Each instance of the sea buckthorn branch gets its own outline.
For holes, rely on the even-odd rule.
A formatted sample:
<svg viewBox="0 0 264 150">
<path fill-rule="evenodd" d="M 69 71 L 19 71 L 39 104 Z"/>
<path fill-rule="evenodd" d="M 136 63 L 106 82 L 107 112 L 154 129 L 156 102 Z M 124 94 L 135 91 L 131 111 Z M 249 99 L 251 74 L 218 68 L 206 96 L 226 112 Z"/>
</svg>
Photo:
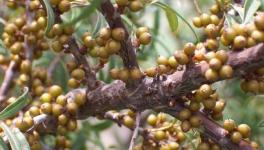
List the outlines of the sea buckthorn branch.
<svg viewBox="0 0 264 150">
<path fill-rule="evenodd" d="M 139 68 L 136 57 L 136 52 L 132 44 L 131 37 L 127 29 L 123 23 L 121 17 L 120 13 L 118 11 L 113 5 L 110 0 L 102 0 L 101 5 L 100 12 L 104 15 L 106 20 L 108 23 L 110 28 L 112 29 L 116 28 L 120 28 L 124 29 L 125 33 L 125 36 L 123 41 L 121 41 L 121 47 L 120 56 L 121 56 L 125 67 L 129 69 L 135 68 Z"/>
<path fill-rule="evenodd" d="M 84 111 L 79 114 L 80 118 L 86 117 L 90 115 L 102 114 L 110 110 L 118 110 L 126 108 L 131 108 L 137 110 L 144 110 L 150 108 L 154 109 L 161 106 L 169 104 L 168 99 L 172 98 L 180 98 L 188 94 L 189 92 L 199 88 L 203 84 L 209 84 L 217 81 L 208 81 L 204 76 L 205 71 L 209 68 L 208 64 L 205 62 L 201 62 L 200 64 L 194 65 L 185 69 L 181 71 L 177 71 L 171 75 L 163 76 L 164 81 L 158 82 L 152 78 L 146 78 L 133 90 L 136 92 L 128 92 L 124 82 L 117 80 L 110 84 L 102 84 L 101 86 L 87 94 L 87 98 L 88 100 Z M 234 77 L 240 77 L 247 73 L 255 70 L 259 68 L 264 65 L 264 50 L 264 44 L 259 44 L 256 46 L 243 50 L 244 51 L 230 52 L 228 53 L 229 57 L 227 64 L 231 66 L 234 70 Z M 216 80 L 220 81 L 221 79 Z"/>
<path fill-rule="evenodd" d="M 172 98 L 180 99 L 181 97 L 186 95 L 190 92 L 198 88 L 203 84 L 208 83 L 214 83 L 211 81 L 206 80 L 204 76 L 204 72 L 209 68 L 208 64 L 204 62 L 187 68 L 181 71 L 178 71 L 173 74 L 168 76 L 164 76 L 164 81 L 158 82 L 151 78 L 145 78 L 138 86 L 135 90 L 136 92 L 131 92 L 126 88 L 126 84 L 118 79 L 111 84 L 102 84 L 101 86 L 87 94 L 87 101 L 85 105 L 79 109 L 78 118 L 81 119 L 87 118 L 88 116 L 95 115 L 102 115 L 109 110 L 119 110 L 127 108 L 133 109 L 137 111 L 142 111 L 148 109 L 154 109 L 168 106 Z M 231 66 L 234 70 L 234 77 L 240 77 L 247 73 L 255 70 L 259 68 L 264 65 L 264 44 L 259 44 L 251 48 L 246 49 L 242 51 L 232 52 L 228 52 L 229 58 L 227 64 Z M 215 130 L 211 127 L 216 127 L 221 128 L 215 122 L 207 123 L 211 121 L 208 119 L 203 119 L 203 124 L 206 133 L 208 130 L 208 134 L 212 135 L 218 144 L 222 145 L 224 144 L 217 140 L 222 138 L 222 135 Z M 243 141 L 241 145 L 235 145 L 237 149 L 245 149 L 249 146 Z"/>
<path fill-rule="evenodd" d="M 31 64 L 32 66 L 33 58 L 33 52 L 35 48 L 36 50 L 36 45 L 31 43 L 30 42 L 28 35 L 25 35 L 25 50 L 26 58 Z M 26 12 L 25 12 L 27 20 L 27 24 L 29 27 L 32 22 L 35 14 L 34 13 L 30 11 L 29 4 L 30 6 L 30 0 L 26 0 L 25 3 L 26 1 Z M 30 90 L 31 88 L 32 75 L 28 73 L 29 79 L 27 82 L 27 88 L 28 86 Z"/>
<path fill-rule="evenodd" d="M 91 68 L 85 56 L 81 54 L 80 49 L 75 39 L 71 38 L 69 41 L 69 50 L 72 54 L 79 64 L 80 66 L 81 64 L 85 72 L 85 79 L 87 83 L 87 86 L 88 90 L 92 90 L 96 88 L 98 82 L 97 81 L 95 73 Z"/>
<path fill-rule="evenodd" d="M 194 113 L 202 120 L 202 124 L 200 128 L 201 129 L 200 131 L 203 136 L 208 139 L 210 139 L 212 140 L 223 148 L 231 150 L 251 150 L 253 149 L 248 141 L 242 140 L 237 144 L 233 143 L 228 136 L 228 131 L 226 130 L 221 126 L 213 120 L 211 119 L 202 112 L 199 111 L 199 112 Z M 177 105 L 173 108 L 167 108 L 162 110 L 162 111 L 171 115 L 177 118 L 179 116 L 179 112 L 185 108 L 185 107 L 181 105 Z"/>
</svg>

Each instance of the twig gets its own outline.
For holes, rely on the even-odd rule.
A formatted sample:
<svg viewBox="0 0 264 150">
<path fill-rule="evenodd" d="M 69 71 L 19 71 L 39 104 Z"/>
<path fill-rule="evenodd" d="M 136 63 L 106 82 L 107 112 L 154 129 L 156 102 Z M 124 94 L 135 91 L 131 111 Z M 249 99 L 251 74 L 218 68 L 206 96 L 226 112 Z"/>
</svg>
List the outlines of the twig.
<svg viewBox="0 0 264 150">
<path fill-rule="evenodd" d="M 2 103 L 5 99 L 10 88 L 16 73 L 16 69 L 17 63 L 15 61 L 11 61 L 7 70 L 6 71 L 3 81 L 0 88 L 0 100 L 1 104 L 0 104 L 2 108 Z"/>
<path fill-rule="evenodd" d="M 129 150 L 133 150 L 137 136 L 138 136 L 140 125 L 141 113 L 139 112 L 137 112 L 136 118 L 136 122 L 132 137 L 130 143 Z"/>
<path fill-rule="evenodd" d="M 30 61 L 32 65 L 33 59 L 33 53 L 36 45 L 34 44 L 29 43 L 29 41 L 27 39 L 28 34 L 27 36 L 26 33 L 24 38 L 25 40 L 25 49 L 26 59 Z M 30 7 L 29 9 L 30 4 L 30 0 L 26 0 L 25 2 L 26 12 L 25 11 L 26 15 L 27 25 L 30 25 L 33 20 L 34 16 L 34 13 L 30 11 Z M 29 80 L 27 82 L 27 88 L 28 86 L 30 91 L 31 90 L 32 74 L 30 73 L 26 75 L 30 76 L 29 77 Z"/>
<path fill-rule="evenodd" d="M 199 15 L 203 14 L 202 13 L 202 12 L 199 6 L 198 0 L 193 0 L 194 5 L 196 10 Z"/>
</svg>

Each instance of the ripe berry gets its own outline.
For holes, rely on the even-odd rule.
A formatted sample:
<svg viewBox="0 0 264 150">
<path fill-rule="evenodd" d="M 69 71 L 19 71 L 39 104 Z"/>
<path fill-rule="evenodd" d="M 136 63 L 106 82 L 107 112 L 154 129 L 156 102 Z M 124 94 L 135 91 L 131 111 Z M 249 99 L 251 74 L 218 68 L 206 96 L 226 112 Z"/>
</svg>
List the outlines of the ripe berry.
<svg viewBox="0 0 264 150">
<path fill-rule="evenodd" d="M 249 126 L 246 124 L 240 124 L 237 128 L 238 132 L 242 135 L 243 138 L 248 138 L 250 135 L 251 130 Z"/>
<path fill-rule="evenodd" d="M 210 17 L 211 23 L 217 26 L 218 24 L 219 26 L 220 21 L 219 17 L 216 15 L 211 15 Z"/>
<path fill-rule="evenodd" d="M 214 51 L 218 49 L 219 45 L 217 40 L 213 39 L 207 39 L 205 43 L 206 48 L 210 50 L 213 50 Z"/>
<path fill-rule="evenodd" d="M 242 135 L 238 132 L 233 132 L 231 135 L 231 139 L 233 143 L 237 143 L 240 142 L 241 138 L 242 140 Z"/>
<path fill-rule="evenodd" d="M 50 114 L 52 111 L 52 105 L 49 103 L 43 103 L 40 108 L 41 112 L 45 114 Z"/>
<path fill-rule="evenodd" d="M 156 115 L 152 114 L 150 115 L 149 115 L 147 119 L 147 123 L 152 126 L 155 126 L 157 122 L 157 118 Z"/>
<path fill-rule="evenodd" d="M 186 54 L 182 52 L 176 51 L 174 54 L 175 59 L 176 59 L 179 64 L 184 65 L 188 63 L 189 61 L 189 59 L 187 55 Z"/>
<path fill-rule="evenodd" d="M 203 27 L 204 26 L 208 25 L 210 22 L 210 16 L 207 14 L 203 13 L 200 17 Z"/>
<path fill-rule="evenodd" d="M 202 22 L 200 17 L 194 17 L 192 20 L 193 23 L 195 27 L 199 28 L 202 27 Z"/>
<path fill-rule="evenodd" d="M 142 9 L 143 7 L 143 5 L 141 1 L 139 0 L 134 0 L 129 3 L 129 8 L 132 12 L 136 12 Z"/>
<path fill-rule="evenodd" d="M 154 134 L 155 139 L 159 141 L 160 141 L 166 138 L 166 133 L 164 131 L 158 130 L 160 131 L 156 131 Z"/>
<path fill-rule="evenodd" d="M 100 37 L 105 40 L 108 40 L 111 36 L 111 32 L 110 28 L 102 28 L 99 32 L 99 37 Z"/>
<path fill-rule="evenodd" d="M 85 36 L 83 39 L 83 41 L 84 45 L 88 48 L 93 48 L 95 44 L 95 40 L 90 36 Z"/>
<path fill-rule="evenodd" d="M 132 79 L 136 80 L 141 79 L 142 75 L 143 75 L 141 71 L 139 70 L 141 69 L 135 68 L 131 70 L 130 71 L 130 75 Z"/>
<path fill-rule="evenodd" d="M 47 93 L 43 93 L 40 98 L 41 101 L 44 102 L 50 103 L 52 101 L 52 97 L 51 94 Z"/>
<path fill-rule="evenodd" d="M 208 143 L 202 142 L 204 143 L 200 143 L 197 148 L 196 150 L 210 150 L 210 145 Z"/>
<path fill-rule="evenodd" d="M 174 69 L 178 67 L 178 63 L 174 56 L 171 56 L 170 58 L 169 56 L 168 63 L 171 68 L 175 68 Z"/>
<path fill-rule="evenodd" d="M 191 56 L 193 55 L 196 48 L 196 46 L 192 43 L 186 43 L 184 46 L 183 50 L 186 55 Z"/>
<path fill-rule="evenodd" d="M 187 132 L 191 129 L 191 125 L 189 121 L 186 120 L 181 123 L 181 128 L 183 132 Z"/>
<path fill-rule="evenodd" d="M 122 69 L 119 71 L 118 78 L 123 81 L 127 81 L 129 79 L 130 75 L 130 73 L 128 69 Z"/>
<path fill-rule="evenodd" d="M 254 22 L 256 26 L 259 30 L 264 30 L 264 14 L 260 14 L 256 15 L 256 16 L 254 20 Z"/>
<path fill-rule="evenodd" d="M 141 35 L 144 33 L 148 33 L 149 32 L 149 28 L 147 27 L 139 27 L 136 31 L 136 35 L 138 39 L 140 36 Z"/>
<path fill-rule="evenodd" d="M 86 95 L 83 93 L 79 93 L 75 94 L 75 100 L 74 98 L 75 103 L 79 106 L 84 105 L 86 101 Z"/>
<path fill-rule="evenodd" d="M 156 68 L 152 67 L 147 69 L 146 68 L 145 72 L 148 77 L 154 77 L 157 73 L 157 72 Z"/>
<path fill-rule="evenodd" d="M 30 115 L 34 117 L 39 115 L 40 113 L 40 111 L 38 107 L 34 106 L 33 106 L 29 109 Z"/>
<path fill-rule="evenodd" d="M 64 114 L 62 114 L 58 116 L 58 124 L 61 125 L 65 125 L 67 123 L 68 119 L 68 117 Z"/>
<path fill-rule="evenodd" d="M 251 80 L 247 82 L 246 87 L 247 91 L 249 92 L 256 93 L 254 94 L 258 93 L 259 89 L 259 84 L 257 80 Z"/>
<path fill-rule="evenodd" d="M 71 73 L 71 76 L 77 80 L 82 80 L 84 78 L 85 74 L 84 70 L 82 69 L 76 68 L 78 69 L 74 69 Z"/>
<path fill-rule="evenodd" d="M 214 70 L 218 70 L 222 67 L 222 63 L 219 59 L 215 58 L 214 58 L 210 60 L 209 63 L 210 68 L 212 68 Z"/>
<path fill-rule="evenodd" d="M 216 38 L 218 34 L 218 30 L 216 26 L 217 25 L 211 24 L 210 24 L 206 26 L 205 31 L 206 35 L 210 38 L 216 39 L 214 38 Z"/>
<path fill-rule="evenodd" d="M 251 33 L 251 37 L 257 42 L 264 42 L 264 35 L 263 31 L 255 30 Z"/>
<path fill-rule="evenodd" d="M 210 11 L 212 14 L 217 14 L 220 10 L 219 5 L 215 4 L 211 6 Z"/>
<path fill-rule="evenodd" d="M 124 116 L 123 121 L 124 125 L 130 128 L 132 128 L 134 125 L 134 119 L 129 116 Z"/>
<path fill-rule="evenodd" d="M 130 1 L 126 0 L 115 0 L 115 1 L 118 6 L 122 6 L 123 7 L 129 4 L 127 3 Z"/>
<path fill-rule="evenodd" d="M 51 46 L 54 51 L 58 53 L 62 51 L 63 49 L 63 45 L 57 40 L 56 40 L 52 42 Z"/>
<path fill-rule="evenodd" d="M 200 108 L 201 107 L 199 102 L 191 101 L 190 106 L 189 104 L 189 109 L 194 112 L 198 111 Z"/>
<path fill-rule="evenodd" d="M 180 146 L 179 145 L 177 142 L 170 142 L 169 145 L 169 150 L 178 150 Z"/>
<path fill-rule="evenodd" d="M 52 104 L 52 113 L 54 116 L 58 116 L 62 114 L 63 112 L 63 107 L 61 105 L 57 104 Z"/>
<path fill-rule="evenodd" d="M 223 50 L 220 50 L 215 53 L 215 58 L 219 59 L 224 65 L 227 61 L 228 59 L 228 57 L 227 52 Z"/>
<path fill-rule="evenodd" d="M 202 123 L 202 121 L 200 117 L 195 115 L 193 116 L 191 116 L 190 119 L 190 123 L 192 127 L 199 127 Z"/>
<path fill-rule="evenodd" d="M 75 115 L 77 113 L 78 109 L 78 105 L 76 103 L 72 102 L 68 103 L 66 106 L 67 110 L 70 114 Z"/>
<path fill-rule="evenodd" d="M 223 100 L 219 100 L 221 101 L 217 101 L 213 110 L 214 113 L 219 113 L 223 112 L 224 108 L 225 108 L 226 102 Z"/>
<path fill-rule="evenodd" d="M 114 40 L 111 40 L 107 42 L 106 49 L 107 53 L 111 54 L 115 54 L 116 53 L 121 49 L 121 45 L 120 42 L 118 42 Z"/>
<path fill-rule="evenodd" d="M 112 30 L 112 38 L 118 41 L 121 41 L 125 39 L 125 34 L 126 34 L 124 29 L 122 28 L 116 28 Z"/>
<path fill-rule="evenodd" d="M 112 79 L 118 79 L 119 77 L 118 78 L 120 71 L 120 70 L 116 68 L 112 69 L 111 69 L 109 73 Z"/>
<path fill-rule="evenodd" d="M 67 101 L 66 102 L 66 97 L 63 95 L 61 95 L 56 98 L 56 103 L 62 106 L 65 106 Z"/>
<path fill-rule="evenodd" d="M 218 78 L 218 73 L 215 71 L 211 69 L 208 69 L 205 73 L 205 78 L 210 81 L 216 81 Z"/>
<path fill-rule="evenodd" d="M 140 44 L 147 45 L 151 42 L 152 37 L 150 33 L 146 32 L 144 33 L 142 33 L 139 38 L 139 40 Z"/>
<path fill-rule="evenodd" d="M 57 85 L 54 85 L 49 88 L 49 93 L 52 97 L 56 97 L 62 94 L 62 88 L 61 87 Z"/>
<path fill-rule="evenodd" d="M 240 35 L 241 36 L 236 36 L 233 43 L 234 48 L 239 50 L 246 47 L 247 41 L 245 37 Z"/>
<path fill-rule="evenodd" d="M 224 39 L 228 41 L 228 42 L 232 42 L 235 38 L 237 36 L 236 31 L 232 28 L 226 28 L 223 33 L 223 35 Z"/>
<path fill-rule="evenodd" d="M 62 12 L 66 12 L 66 11 L 70 10 L 70 5 L 71 5 L 69 1 L 67 0 L 63 0 L 59 3 L 59 7 L 58 5 L 60 11 Z"/>
<path fill-rule="evenodd" d="M 168 65 L 168 58 L 164 56 L 159 56 L 157 60 L 158 65 Z"/>
<path fill-rule="evenodd" d="M 233 75 L 233 71 L 232 67 L 228 65 L 223 65 L 225 66 L 222 66 L 219 72 L 219 76 L 223 79 L 228 79 L 232 77 Z"/>
<path fill-rule="evenodd" d="M 77 129 L 77 121 L 76 120 L 72 120 L 72 119 L 68 121 L 67 124 L 67 128 L 69 131 L 73 131 Z"/>
<path fill-rule="evenodd" d="M 225 120 L 223 124 L 224 129 L 225 129 L 230 132 L 232 132 L 235 128 L 236 126 L 234 120 L 228 119 L 229 120 Z"/>
<path fill-rule="evenodd" d="M 208 110 L 212 110 L 215 106 L 216 105 L 216 101 L 212 99 L 208 98 L 210 99 L 206 99 L 202 101 L 204 108 Z"/>
<path fill-rule="evenodd" d="M 191 111 L 188 109 L 184 109 L 180 111 L 179 116 L 180 121 L 181 120 L 185 120 L 191 117 Z"/>
</svg>

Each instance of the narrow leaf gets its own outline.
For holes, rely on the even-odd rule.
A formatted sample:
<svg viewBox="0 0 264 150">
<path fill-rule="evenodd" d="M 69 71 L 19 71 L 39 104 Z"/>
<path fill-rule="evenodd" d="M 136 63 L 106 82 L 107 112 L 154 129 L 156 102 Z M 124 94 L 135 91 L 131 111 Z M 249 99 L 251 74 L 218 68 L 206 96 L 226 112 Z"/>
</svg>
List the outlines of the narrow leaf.
<svg viewBox="0 0 264 150">
<path fill-rule="evenodd" d="M 98 14 L 96 24 L 94 29 L 92 33 L 92 36 L 95 37 L 98 33 L 103 24 L 104 17 L 101 15 L 102 14 L 97 12 L 97 16 Z"/>
<path fill-rule="evenodd" d="M 12 150 L 30 150 L 30 147 L 24 135 L 17 128 L 11 129 L 5 124 L 2 122 L 1 121 L 0 125 L 8 139 L 10 143 Z"/>
<path fill-rule="evenodd" d="M 81 8 L 81 12 L 76 15 L 78 16 L 75 16 L 70 20 L 66 22 L 65 21 L 65 25 L 73 25 L 80 21 L 81 20 L 85 18 L 87 18 L 97 9 L 101 2 L 101 0 L 93 0 L 90 4 L 90 5 L 85 6 Z"/>
<path fill-rule="evenodd" d="M 177 13 L 175 13 L 175 12 L 171 7 L 166 4 L 159 2 L 155 2 L 154 4 L 159 7 L 163 9 L 165 11 L 167 19 L 169 23 L 170 27 L 173 33 L 174 32 L 177 30 L 178 26 L 178 20 Z"/>
<path fill-rule="evenodd" d="M 19 97 L 18 97 L 16 101 L 9 105 L 3 110 L 0 113 L 0 120 L 3 120 L 14 115 L 20 110 L 27 105 L 29 101 L 28 98 L 28 89 L 27 87 L 24 89 L 24 93 Z"/>
<path fill-rule="evenodd" d="M 244 18 L 244 9 L 241 7 L 234 5 L 230 5 L 233 7 L 234 11 L 238 13 L 239 17 L 239 20 L 241 24 Z"/>
<path fill-rule="evenodd" d="M 55 16 L 49 0 L 40 0 L 41 3 L 44 7 L 45 5 L 45 7 L 47 14 L 47 25 L 45 30 L 45 34 L 48 34 L 50 31 L 52 27 L 55 22 Z"/>
<path fill-rule="evenodd" d="M 0 150 L 8 150 L 8 147 L 1 137 L 0 138 Z"/>
<path fill-rule="evenodd" d="M 260 7 L 261 3 L 259 0 L 246 0 L 244 4 L 244 16 L 243 23 L 245 24 L 249 22 L 253 19 L 255 13 L 258 9 Z"/>
<path fill-rule="evenodd" d="M 153 2 L 155 3 L 151 3 L 153 4 L 163 9 L 163 10 L 167 10 L 167 7 L 171 8 L 169 10 L 171 14 L 172 12 L 180 18 L 186 23 L 193 33 L 195 36 L 198 43 L 199 41 L 199 39 L 195 31 L 186 19 L 182 16 L 176 11 L 170 7 L 168 5 L 161 2 Z M 174 26 L 176 23 L 175 19 L 172 23 Z M 177 21 L 177 28 L 178 26 L 178 19 Z M 169 17 L 172 18 L 172 16 Z"/>
</svg>

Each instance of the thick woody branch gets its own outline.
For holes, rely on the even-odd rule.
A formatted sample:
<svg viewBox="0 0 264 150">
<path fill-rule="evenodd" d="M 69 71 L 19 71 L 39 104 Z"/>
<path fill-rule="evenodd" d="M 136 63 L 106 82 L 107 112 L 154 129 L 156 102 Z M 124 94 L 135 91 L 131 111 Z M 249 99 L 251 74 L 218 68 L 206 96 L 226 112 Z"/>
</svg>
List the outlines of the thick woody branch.
<svg viewBox="0 0 264 150">
<path fill-rule="evenodd" d="M 0 102 L 4 101 L 7 95 L 9 90 L 10 90 L 11 85 L 15 76 L 15 72 L 17 71 L 15 71 L 17 64 L 15 61 L 11 61 L 8 68 L 7 69 L 5 73 L 5 75 L 0 88 Z"/>
<path fill-rule="evenodd" d="M 208 64 L 206 62 L 202 62 L 202 63 L 191 66 L 181 71 L 178 71 L 171 75 L 165 76 L 158 80 L 151 78 L 146 78 L 132 91 L 126 88 L 126 84 L 123 82 L 118 80 L 112 83 L 113 84 L 102 85 L 93 91 L 89 92 L 87 95 L 87 102 L 84 107 L 79 109 L 80 111 L 78 114 L 79 119 L 83 119 L 87 117 L 92 115 L 103 114 L 109 110 L 118 110 L 122 109 L 129 108 L 139 111 L 142 111 L 148 109 L 158 109 L 163 107 L 167 107 L 172 99 L 176 99 L 188 94 L 189 92 L 199 88 L 202 84 L 209 83 L 209 84 L 214 82 L 207 81 L 204 76 L 205 71 L 209 68 Z M 240 77 L 249 72 L 251 72 L 263 66 L 264 66 L 264 44 L 259 44 L 259 45 L 246 49 L 242 51 L 233 52 L 229 52 L 229 59 L 227 64 L 231 65 L 234 70 L 234 77 Z M 225 135 L 220 136 L 221 131 L 218 133 L 219 130 L 213 130 L 212 126 L 213 127 L 219 126 L 216 124 L 205 118 L 203 120 L 204 129 L 208 129 L 208 133 L 214 137 L 218 137 L 213 139 L 217 140 Z M 238 146 L 237 144 L 237 149 L 247 149 L 248 143 L 247 146 Z M 219 141 L 214 141 L 221 145 L 224 145 Z M 211 124 L 207 123 L 210 121 Z M 223 79 L 218 79 L 219 81 Z"/>
<path fill-rule="evenodd" d="M 205 71 L 209 68 L 208 64 L 205 62 L 200 62 L 202 63 L 190 66 L 185 69 L 181 71 L 177 71 L 170 75 L 164 76 L 159 80 L 152 78 L 147 78 L 143 79 L 141 83 L 132 91 L 127 89 L 125 83 L 119 80 L 117 80 L 110 84 L 102 85 L 93 91 L 88 93 L 87 97 L 88 99 L 87 105 L 83 111 L 84 112 L 80 112 L 80 117 L 85 117 L 90 115 L 101 114 L 110 110 L 118 110 L 126 108 L 130 108 L 135 109 L 141 111 L 149 108 L 153 109 L 162 105 L 167 106 L 171 98 L 180 98 L 186 95 L 191 91 L 198 89 L 202 84 L 209 83 L 215 83 L 207 80 L 204 76 Z M 251 72 L 263 66 L 264 66 L 264 44 L 259 44 L 257 46 L 240 51 L 236 52 L 229 52 L 229 59 L 227 63 L 234 69 L 234 77 L 240 77 L 249 72 Z M 218 79 L 219 81 L 223 79 Z"/>
<path fill-rule="evenodd" d="M 197 112 L 196 115 L 200 117 L 202 121 L 201 130 L 201 131 L 204 136 L 205 137 L 212 140 L 216 143 L 220 145 L 222 148 L 230 150 L 252 150 L 251 144 L 244 140 L 242 140 L 237 144 L 233 143 L 230 139 L 228 135 L 228 131 L 224 129 L 218 124 L 213 120 L 212 120 L 207 116 L 201 112 Z M 173 108 L 168 108 L 162 109 L 162 111 L 171 115 L 177 118 L 179 116 L 179 112 L 186 107 L 179 105 L 177 105 Z"/>
<path fill-rule="evenodd" d="M 120 13 L 118 11 L 113 5 L 110 0 L 102 0 L 101 5 L 101 10 L 100 8 L 101 13 L 105 16 L 105 18 L 109 25 L 111 29 L 113 29 L 119 27 L 124 29 L 125 31 L 125 38 L 121 43 L 121 47 L 120 56 L 121 56 L 125 67 L 130 68 L 138 67 L 138 65 L 136 57 L 136 53 L 134 48 L 132 44 L 131 38 L 127 29 L 123 23 L 121 17 Z"/>
</svg>

